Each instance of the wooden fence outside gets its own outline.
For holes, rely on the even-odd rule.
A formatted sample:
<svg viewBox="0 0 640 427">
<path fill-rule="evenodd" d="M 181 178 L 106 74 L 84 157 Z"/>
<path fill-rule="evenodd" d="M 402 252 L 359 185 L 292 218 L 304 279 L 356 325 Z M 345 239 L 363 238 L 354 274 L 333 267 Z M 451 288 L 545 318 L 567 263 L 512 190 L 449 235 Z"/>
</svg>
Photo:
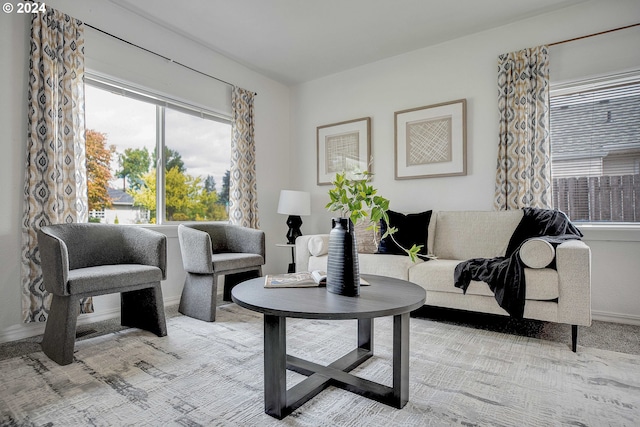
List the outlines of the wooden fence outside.
<svg viewBox="0 0 640 427">
<path fill-rule="evenodd" d="M 572 221 L 582 221 L 597 222 L 601 221 L 624 222 L 640 222 L 640 174 L 632 175 L 558 178 L 553 180 L 553 189 L 554 207 L 566 213 Z"/>
</svg>

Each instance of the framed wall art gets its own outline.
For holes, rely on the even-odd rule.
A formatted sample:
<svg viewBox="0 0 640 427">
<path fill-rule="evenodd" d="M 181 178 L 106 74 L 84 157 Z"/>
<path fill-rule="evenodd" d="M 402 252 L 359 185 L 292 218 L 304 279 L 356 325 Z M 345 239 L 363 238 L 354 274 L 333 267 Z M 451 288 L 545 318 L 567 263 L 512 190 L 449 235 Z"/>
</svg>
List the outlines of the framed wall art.
<svg viewBox="0 0 640 427">
<path fill-rule="evenodd" d="M 451 176 L 466 175 L 466 99 L 465 99 L 395 112 L 395 180 L 419 178 Z"/>
<path fill-rule="evenodd" d="M 317 181 L 318 185 L 330 184 L 337 173 L 360 171 L 369 171 L 369 161 L 371 146 L 370 130 L 371 126 L 371 119 L 367 117 L 317 127 Z"/>
</svg>

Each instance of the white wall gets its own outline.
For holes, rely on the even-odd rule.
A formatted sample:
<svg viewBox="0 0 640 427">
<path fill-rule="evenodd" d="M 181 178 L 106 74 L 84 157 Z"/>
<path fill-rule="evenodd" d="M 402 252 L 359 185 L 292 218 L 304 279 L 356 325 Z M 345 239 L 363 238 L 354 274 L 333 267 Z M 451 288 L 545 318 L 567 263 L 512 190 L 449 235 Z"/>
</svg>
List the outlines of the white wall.
<svg viewBox="0 0 640 427">
<path fill-rule="evenodd" d="M 202 71 L 258 93 L 256 100 L 256 123 L 257 167 L 261 227 L 267 234 L 267 272 L 282 271 L 289 261 L 289 250 L 275 247 L 286 235 L 285 217 L 276 213 L 279 190 L 285 188 L 312 191 L 312 216 L 304 218 L 303 233 L 327 232 L 330 215 L 325 210 L 327 186 L 316 186 L 316 126 L 355 118 L 371 116 L 375 182 L 382 194 L 392 199 L 392 209 L 409 212 L 425 209 L 491 209 L 496 151 L 497 120 L 495 71 L 497 54 L 639 22 L 640 4 L 637 0 L 595 1 L 529 20 L 364 66 L 290 89 L 217 54 L 129 13 L 112 3 L 98 0 L 51 0 L 46 3 L 88 23 Z M 30 17 L 2 13 L 0 23 L 0 161 L 0 342 L 37 332 L 42 326 L 21 324 L 20 261 L 22 200 L 26 130 L 26 97 Z M 393 180 L 393 112 L 408 108 L 422 106 L 466 97 L 468 104 L 468 175 L 464 177 L 436 178 L 401 181 Z M 593 308 L 597 316 L 640 323 L 640 266 L 640 238 L 638 231 L 590 229 L 583 229 L 593 252 Z M 184 73 L 175 66 L 141 54 L 87 29 L 87 64 L 103 74 L 127 74 L 135 83 L 223 111 L 226 103 L 210 105 L 229 89 L 193 74 L 188 85 L 180 85 Z M 552 48 L 552 80 L 562 80 L 640 67 L 639 32 L 635 29 Z M 165 300 L 177 302 L 184 278 L 175 227 L 155 227 L 169 236 L 169 278 L 162 284 Z M 96 314 L 81 319 L 88 322 L 118 311 L 117 295 L 96 300 Z M 132 71 L 126 67 L 132 57 L 147 64 Z M 205 85 L 206 90 L 199 90 L 195 81 Z M 100 45 L 100 52 L 89 49 Z"/>
<path fill-rule="evenodd" d="M 0 207 L 0 296 L 0 329 L 19 323 L 21 310 L 20 271 L 21 221 L 24 161 L 26 148 L 27 120 L 26 116 L 27 60 L 28 42 L 29 38 L 24 29 L 28 26 L 27 16 L 9 15 L 3 13 L 0 17 L 0 112 L 0 149 L 3 153 L 0 157 Z"/>
<path fill-rule="evenodd" d="M 584 3 L 555 12 L 384 60 L 294 87 L 291 99 L 291 130 L 296 168 L 293 178 L 312 194 L 312 216 L 305 224 L 305 233 L 328 232 L 331 214 L 325 211 L 328 186 L 316 186 L 316 127 L 346 120 L 367 117 L 372 117 L 372 146 L 374 181 L 380 194 L 390 199 L 392 209 L 404 212 L 416 212 L 424 210 L 491 210 L 494 190 L 498 124 L 497 99 L 497 58 L 499 54 L 537 45 L 555 42 L 640 22 L 640 4 L 637 0 L 603 1 Z M 394 181 L 394 111 L 460 99 L 467 98 L 467 176 Z M 623 231 L 626 241 L 621 242 L 616 234 L 602 229 L 588 228 L 585 239 L 593 250 L 592 303 L 594 315 L 599 318 L 640 323 L 640 262 L 640 228 Z M 556 46 L 550 48 L 552 83 L 640 68 L 640 27 Z"/>
<path fill-rule="evenodd" d="M 50 0 L 47 4 L 87 23 L 203 72 L 257 93 L 255 101 L 255 129 L 258 189 L 261 228 L 266 232 L 267 258 L 266 272 L 282 271 L 290 261 L 288 252 L 274 245 L 284 240 L 287 229 L 284 216 L 276 213 L 279 191 L 283 188 L 290 188 L 289 158 L 289 88 L 184 38 L 127 12 L 111 2 L 91 0 L 81 2 L 68 0 Z M 0 342 L 14 339 L 41 331 L 42 325 L 23 325 L 21 318 L 20 266 L 22 199 L 26 145 L 27 105 L 26 99 L 30 21 L 30 16 L 2 13 L 0 17 L 0 127 L 1 131 L 0 144 L 0 183 L 0 296 Z M 138 50 L 87 28 L 85 49 L 87 69 L 134 82 L 156 91 L 222 112 L 230 112 L 230 88 L 225 85 Z M 175 226 L 152 227 L 168 235 L 168 278 L 162 284 L 165 301 L 178 302 L 184 277 Z M 115 315 L 119 312 L 119 298 L 115 295 L 96 298 L 94 315 L 82 316 L 81 321 L 90 321 Z"/>
</svg>

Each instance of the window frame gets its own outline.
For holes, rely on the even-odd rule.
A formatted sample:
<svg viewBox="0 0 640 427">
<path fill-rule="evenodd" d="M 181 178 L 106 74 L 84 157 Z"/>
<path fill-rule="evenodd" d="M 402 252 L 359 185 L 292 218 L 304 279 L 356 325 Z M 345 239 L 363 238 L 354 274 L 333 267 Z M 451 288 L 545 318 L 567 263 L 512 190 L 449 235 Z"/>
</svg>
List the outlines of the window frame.
<svg viewBox="0 0 640 427">
<path fill-rule="evenodd" d="M 165 147 L 165 112 L 167 108 L 189 115 L 230 125 L 232 124 L 232 116 L 216 112 L 206 107 L 182 100 L 145 88 L 100 74 L 90 70 L 85 70 L 84 84 L 132 99 L 155 105 L 156 109 L 156 151 L 157 155 L 155 169 L 156 167 L 156 224 L 139 224 L 144 226 L 163 225 L 176 225 L 187 221 L 171 221 L 166 219 L 164 151 Z"/>
<path fill-rule="evenodd" d="M 549 93 L 549 99 L 558 96 L 595 91 L 607 88 L 613 88 L 640 83 L 640 70 L 632 70 L 618 73 L 603 75 L 587 78 L 554 83 L 550 82 Z M 606 222 L 578 221 L 574 221 L 579 228 L 585 233 L 585 237 L 592 236 L 599 236 L 594 240 L 635 241 L 640 241 L 640 222 L 616 222 L 612 221 Z M 624 238 L 624 233 L 632 233 Z M 552 178 L 553 176 L 553 165 L 552 167 Z"/>
</svg>

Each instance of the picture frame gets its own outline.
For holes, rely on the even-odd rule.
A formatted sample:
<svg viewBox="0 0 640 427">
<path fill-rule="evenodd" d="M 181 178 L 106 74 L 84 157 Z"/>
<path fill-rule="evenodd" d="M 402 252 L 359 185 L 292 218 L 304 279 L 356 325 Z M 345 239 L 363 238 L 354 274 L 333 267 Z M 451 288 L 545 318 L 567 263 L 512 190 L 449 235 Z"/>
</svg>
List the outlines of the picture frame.
<svg viewBox="0 0 640 427">
<path fill-rule="evenodd" d="M 366 117 L 317 127 L 317 185 L 330 185 L 337 173 L 363 171 L 370 172 L 371 130 L 371 117 Z"/>
<path fill-rule="evenodd" d="M 466 98 L 453 101 L 399 111 L 395 112 L 395 180 L 421 178 L 457 176 L 467 175 L 466 158 Z"/>
</svg>

